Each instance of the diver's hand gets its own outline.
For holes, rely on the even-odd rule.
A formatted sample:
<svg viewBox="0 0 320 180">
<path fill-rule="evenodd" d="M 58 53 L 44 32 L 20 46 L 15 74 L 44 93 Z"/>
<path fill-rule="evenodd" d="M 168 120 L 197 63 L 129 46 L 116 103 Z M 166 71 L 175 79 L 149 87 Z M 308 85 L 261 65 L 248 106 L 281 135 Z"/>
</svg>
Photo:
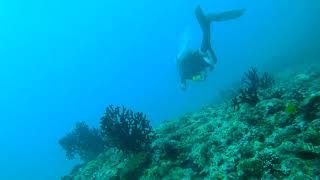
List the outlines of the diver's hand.
<svg viewBox="0 0 320 180">
<path fill-rule="evenodd" d="M 203 57 L 208 56 L 208 51 L 203 51 L 200 49 L 198 49 L 199 54 Z"/>
</svg>

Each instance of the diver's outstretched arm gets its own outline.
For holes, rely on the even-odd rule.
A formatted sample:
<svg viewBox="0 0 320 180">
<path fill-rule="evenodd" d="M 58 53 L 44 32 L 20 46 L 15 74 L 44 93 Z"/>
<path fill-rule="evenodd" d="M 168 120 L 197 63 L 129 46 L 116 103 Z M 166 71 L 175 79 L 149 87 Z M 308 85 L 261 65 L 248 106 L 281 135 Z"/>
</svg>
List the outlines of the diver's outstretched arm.
<svg viewBox="0 0 320 180">
<path fill-rule="evenodd" d="M 207 15 L 208 20 L 211 21 L 223 21 L 235 19 L 243 15 L 245 11 L 245 9 L 235 9 L 237 10 L 224 11 L 226 12 L 218 13 L 212 13 Z"/>
</svg>

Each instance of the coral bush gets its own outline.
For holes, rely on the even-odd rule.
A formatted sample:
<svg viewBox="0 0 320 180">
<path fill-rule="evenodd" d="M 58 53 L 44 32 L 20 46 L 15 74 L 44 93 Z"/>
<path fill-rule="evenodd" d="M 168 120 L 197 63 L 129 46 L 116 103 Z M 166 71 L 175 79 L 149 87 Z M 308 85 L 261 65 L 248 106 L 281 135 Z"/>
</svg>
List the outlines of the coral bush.
<svg viewBox="0 0 320 180">
<path fill-rule="evenodd" d="M 77 155 L 81 160 L 85 161 L 89 161 L 93 159 L 102 152 L 104 148 L 104 144 L 99 130 L 95 128 L 91 128 L 84 122 L 77 122 L 73 131 L 67 134 L 61 139 L 60 138 L 59 143 L 65 151 L 68 159 L 74 159 Z"/>
<path fill-rule="evenodd" d="M 259 85 L 262 89 L 266 89 L 274 85 L 275 84 L 275 80 L 274 79 L 269 73 L 266 72 L 265 71 L 259 81 Z"/>
<path fill-rule="evenodd" d="M 244 89 L 240 89 L 240 93 L 239 97 L 240 101 L 238 102 L 243 103 L 247 103 L 251 105 L 256 105 L 259 101 L 258 95 L 257 93 L 257 89 L 252 89 L 242 88 Z"/>
<path fill-rule="evenodd" d="M 105 114 L 101 119 L 101 128 L 103 136 L 105 141 L 118 148 L 124 151 L 139 152 L 147 149 L 152 141 L 152 133 L 153 131 L 151 125 L 150 127 L 150 122 L 143 113 L 138 112 L 134 112 L 124 107 L 115 107 L 110 105 L 106 110 Z"/>
<path fill-rule="evenodd" d="M 239 109 L 238 107 L 240 103 L 246 103 L 253 106 L 257 104 L 260 100 L 258 95 L 258 91 L 266 89 L 274 85 L 275 81 L 273 77 L 268 73 L 266 72 L 260 77 L 257 69 L 252 67 L 252 68 L 247 71 L 244 75 L 241 81 L 242 83 L 241 87 L 239 91 L 239 96 L 236 97 L 232 99 L 232 105 L 235 109 Z"/>
<path fill-rule="evenodd" d="M 246 88 L 247 89 L 250 91 L 256 91 L 258 88 L 260 84 L 260 79 L 258 74 L 258 70 L 255 68 L 253 67 L 247 71 L 244 75 L 241 81 L 242 81 L 242 83 Z"/>
</svg>

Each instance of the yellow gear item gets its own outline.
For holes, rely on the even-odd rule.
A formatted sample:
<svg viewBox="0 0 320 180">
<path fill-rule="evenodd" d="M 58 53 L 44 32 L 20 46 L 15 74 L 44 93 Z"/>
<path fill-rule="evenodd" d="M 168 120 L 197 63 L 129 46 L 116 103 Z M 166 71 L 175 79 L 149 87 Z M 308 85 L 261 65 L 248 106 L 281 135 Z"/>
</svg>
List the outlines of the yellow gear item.
<svg viewBox="0 0 320 180">
<path fill-rule="evenodd" d="M 195 81 L 203 81 L 204 79 L 202 75 L 196 75 L 192 77 L 192 80 Z"/>
</svg>

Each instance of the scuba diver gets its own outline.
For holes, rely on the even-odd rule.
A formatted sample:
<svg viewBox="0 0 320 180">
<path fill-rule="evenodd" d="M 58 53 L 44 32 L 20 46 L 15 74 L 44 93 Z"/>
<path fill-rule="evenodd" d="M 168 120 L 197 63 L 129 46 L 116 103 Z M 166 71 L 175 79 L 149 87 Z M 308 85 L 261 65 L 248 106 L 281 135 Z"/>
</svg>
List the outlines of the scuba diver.
<svg viewBox="0 0 320 180">
<path fill-rule="evenodd" d="M 178 71 L 179 71 L 181 87 L 185 91 L 187 87 L 187 80 L 199 81 L 203 81 L 206 79 L 208 72 L 213 70 L 216 63 L 217 63 L 217 59 L 213 49 L 211 45 L 211 22 L 215 22 L 224 21 L 237 18 L 243 15 L 244 9 L 233 10 L 215 14 L 217 13 L 209 14 L 205 15 L 203 11 L 199 5 L 195 11 L 196 18 L 201 28 L 203 37 L 202 38 L 201 48 L 197 50 L 185 49 L 183 51 L 177 58 Z"/>
</svg>

